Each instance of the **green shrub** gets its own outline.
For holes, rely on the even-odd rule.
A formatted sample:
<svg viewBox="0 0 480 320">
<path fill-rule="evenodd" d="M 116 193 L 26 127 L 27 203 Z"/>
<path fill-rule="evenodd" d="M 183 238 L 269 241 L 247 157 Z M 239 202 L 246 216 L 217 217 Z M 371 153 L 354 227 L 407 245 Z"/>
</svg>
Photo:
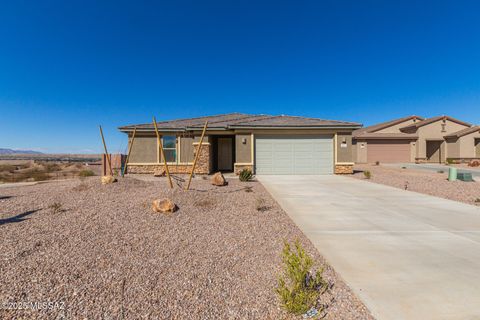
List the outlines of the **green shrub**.
<svg viewBox="0 0 480 320">
<path fill-rule="evenodd" d="M 239 174 L 239 177 L 240 181 L 245 182 L 250 181 L 252 179 L 253 175 L 251 170 L 244 168 L 246 169 L 241 170 Z"/>
<path fill-rule="evenodd" d="M 288 242 L 285 242 L 282 254 L 283 266 L 283 274 L 279 277 L 276 292 L 279 296 L 282 305 L 287 311 L 298 315 L 306 312 L 311 308 L 316 306 L 319 296 L 324 293 L 327 288 L 327 284 L 322 275 L 323 270 L 317 270 L 315 274 L 312 272 L 313 260 L 305 251 L 297 240 L 295 243 L 295 250 L 293 250 Z"/>
<path fill-rule="evenodd" d="M 363 172 L 364 176 L 366 179 L 370 179 L 372 176 L 371 172 L 367 170 Z"/>
<path fill-rule="evenodd" d="M 48 206 L 48 207 L 51 211 L 52 214 L 55 214 L 60 213 L 64 211 L 63 206 L 60 202 L 55 202 Z"/>
<path fill-rule="evenodd" d="M 38 170 L 34 170 L 24 175 L 28 178 L 25 179 L 32 178 L 33 178 L 34 181 L 42 181 L 49 180 L 51 177 L 45 172 Z"/>
<path fill-rule="evenodd" d="M 449 165 L 454 164 L 455 163 L 453 159 L 448 158 L 446 161 L 446 164 Z"/>
<path fill-rule="evenodd" d="M 77 174 L 81 177 L 86 177 L 93 176 L 96 174 L 91 170 L 82 170 Z"/>
</svg>

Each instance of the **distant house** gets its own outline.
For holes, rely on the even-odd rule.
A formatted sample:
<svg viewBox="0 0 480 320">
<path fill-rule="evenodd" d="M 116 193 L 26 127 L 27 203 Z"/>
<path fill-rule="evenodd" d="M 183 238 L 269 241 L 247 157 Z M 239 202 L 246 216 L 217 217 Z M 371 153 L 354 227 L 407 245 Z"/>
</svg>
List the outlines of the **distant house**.
<svg viewBox="0 0 480 320">
<path fill-rule="evenodd" d="M 444 162 L 448 159 L 457 160 L 467 160 L 480 157 L 480 129 L 460 120 L 447 116 L 439 116 L 426 119 L 418 116 L 401 118 L 356 130 L 353 134 L 354 152 L 355 161 L 359 163 L 368 163 L 381 162 L 386 163 L 399 162 L 426 162 L 439 163 Z"/>
<path fill-rule="evenodd" d="M 218 171 L 238 173 L 241 169 L 248 168 L 259 174 L 272 175 L 353 173 L 352 131 L 362 127 L 358 123 L 292 116 L 253 115 L 234 113 L 220 115 L 164 121 L 157 123 L 162 140 L 157 141 L 153 123 L 123 126 L 118 129 L 128 135 L 130 144 L 134 128 L 136 128 L 136 135 L 127 169 L 129 173 L 151 173 L 162 166 L 163 161 L 159 151 L 159 142 L 163 146 L 170 171 L 174 173 L 187 173 L 191 170 L 194 156 L 199 144 L 199 140 L 204 123 L 208 120 L 208 128 L 195 173 L 206 174 Z"/>
</svg>

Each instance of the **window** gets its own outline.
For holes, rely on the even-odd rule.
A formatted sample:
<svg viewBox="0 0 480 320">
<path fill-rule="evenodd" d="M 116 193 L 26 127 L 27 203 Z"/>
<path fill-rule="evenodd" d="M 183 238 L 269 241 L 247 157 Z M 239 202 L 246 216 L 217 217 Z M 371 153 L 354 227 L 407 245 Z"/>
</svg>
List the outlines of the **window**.
<svg viewBox="0 0 480 320">
<path fill-rule="evenodd" d="M 174 136 L 163 136 L 162 138 L 163 146 L 165 157 L 167 162 L 176 162 L 177 155 L 176 152 L 176 137 Z"/>
</svg>

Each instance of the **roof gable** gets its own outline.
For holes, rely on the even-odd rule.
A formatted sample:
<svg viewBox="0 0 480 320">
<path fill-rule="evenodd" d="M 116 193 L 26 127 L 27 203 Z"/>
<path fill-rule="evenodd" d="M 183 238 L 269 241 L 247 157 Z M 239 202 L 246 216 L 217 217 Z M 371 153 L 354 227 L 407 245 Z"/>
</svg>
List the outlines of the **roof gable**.
<svg viewBox="0 0 480 320">
<path fill-rule="evenodd" d="M 442 115 L 444 116 L 439 116 L 426 119 L 417 123 L 401 128 L 400 130 L 405 131 L 417 130 L 420 127 L 434 123 L 438 121 L 449 121 L 454 122 L 458 124 L 463 125 L 467 127 L 471 127 L 471 124 L 462 121 L 449 116 Z"/>
<path fill-rule="evenodd" d="M 445 136 L 445 138 L 459 138 L 463 136 L 478 132 L 480 133 L 480 126 L 472 126 L 472 127 L 461 130 L 450 134 Z"/>
<path fill-rule="evenodd" d="M 381 130 L 383 130 L 411 120 L 420 120 L 421 122 L 425 118 L 415 115 L 405 117 L 396 119 L 381 123 L 363 128 L 357 130 L 353 132 L 354 137 L 355 136 L 362 136 L 368 133 L 369 134 L 375 133 Z"/>
</svg>

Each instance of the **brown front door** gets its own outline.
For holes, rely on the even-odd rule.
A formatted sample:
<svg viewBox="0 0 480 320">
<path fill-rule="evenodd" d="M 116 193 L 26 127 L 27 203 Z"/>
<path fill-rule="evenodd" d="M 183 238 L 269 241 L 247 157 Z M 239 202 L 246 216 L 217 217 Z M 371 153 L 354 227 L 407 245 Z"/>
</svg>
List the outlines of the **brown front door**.
<svg viewBox="0 0 480 320">
<path fill-rule="evenodd" d="M 426 144 L 426 151 L 427 161 L 430 162 L 437 163 L 441 163 L 441 149 L 442 141 L 427 141 Z"/>
<path fill-rule="evenodd" d="M 480 139 L 475 139 L 475 146 L 476 154 L 476 158 L 480 158 Z"/>
<path fill-rule="evenodd" d="M 230 138 L 218 138 L 218 158 L 217 162 L 218 170 L 223 171 L 233 171 L 233 146 L 232 139 Z"/>
</svg>

